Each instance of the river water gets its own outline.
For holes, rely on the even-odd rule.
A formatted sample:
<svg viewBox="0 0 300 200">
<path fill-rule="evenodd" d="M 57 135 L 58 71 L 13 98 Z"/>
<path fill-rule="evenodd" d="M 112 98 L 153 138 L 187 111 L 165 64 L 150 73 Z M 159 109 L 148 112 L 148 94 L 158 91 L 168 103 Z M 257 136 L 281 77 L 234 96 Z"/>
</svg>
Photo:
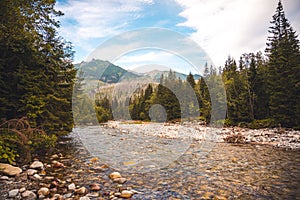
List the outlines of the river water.
<svg viewBox="0 0 300 200">
<path fill-rule="evenodd" d="M 189 139 L 190 140 L 163 138 L 147 134 L 143 131 L 139 136 L 137 130 L 134 134 L 116 129 L 101 127 L 78 127 L 70 135 L 76 150 L 72 149 L 75 159 L 80 159 L 89 162 L 90 157 L 99 157 L 100 162 L 109 166 L 110 170 L 106 173 L 116 170 L 129 180 L 125 183 L 136 190 L 141 192 L 141 194 L 135 194 L 131 199 L 300 199 L 300 155 L 299 151 L 289 151 L 281 149 L 275 149 L 266 145 L 254 145 L 246 144 L 240 145 Z M 86 150 L 88 156 L 82 156 L 84 153 L 77 153 Z M 100 176 L 96 172 L 94 176 Z"/>
</svg>

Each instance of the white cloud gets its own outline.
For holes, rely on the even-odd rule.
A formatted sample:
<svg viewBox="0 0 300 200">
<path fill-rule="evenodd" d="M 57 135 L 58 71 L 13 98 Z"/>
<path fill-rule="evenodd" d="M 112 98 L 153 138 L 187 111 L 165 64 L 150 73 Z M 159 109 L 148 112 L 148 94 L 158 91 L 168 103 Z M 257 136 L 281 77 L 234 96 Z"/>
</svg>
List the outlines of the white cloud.
<svg viewBox="0 0 300 200">
<path fill-rule="evenodd" d="M 187 1 L 183 0 L 175 0 L 185 9 L 179 14 L 187 20 L 185 22 L 177 25 L 182 26 L 193 27 L 196 31 L 191 34 L 191 38 L 199 44 L 209 55 L 217 66 L 223 65 L 229 54 L 238 59 L 242 53 L 253 52 L 260 50 L 264 50 L 271 18 L 275 11 L 277 5 L 277 1 L 271 0 L 253 0 L 249 1 L 239 0 L 217 0 L 219 1 L 204 0 L 200 1 L 196 0 Z M 290 21 L 298 23 L 296 25 L 292 24 L 294 27 L 299 28 L 299 23 L 294 18 L 300 15 L 299 9 L 296 11 L 292 9 L 291 4 L 297 4 L 295 0 L 287 0 L 283 2 L 283 5 L 287 14 L 290 10 L 292 14 Z"/>
<path fill-rule="evenodd" d="M 76 49 L 80 49 L 87 53 L 91 51 L 95 44 L 91 44 L 90 40 L 95 39 L 103 38 L 118 34 L 122 31 L 126 30 L 128 23 L 135 20 L 141 16 L 141 12 L 144 5 L 152 4 L 153 0 L 139 0 L 135 1 L 127 0 L 68 0 L 65 2 L 58 1 L 56 8 L 66 14 L 58 20 L 63 22 L 62 26 L 59 31 L 62 36 L 73 43 Z"/>
</svg>

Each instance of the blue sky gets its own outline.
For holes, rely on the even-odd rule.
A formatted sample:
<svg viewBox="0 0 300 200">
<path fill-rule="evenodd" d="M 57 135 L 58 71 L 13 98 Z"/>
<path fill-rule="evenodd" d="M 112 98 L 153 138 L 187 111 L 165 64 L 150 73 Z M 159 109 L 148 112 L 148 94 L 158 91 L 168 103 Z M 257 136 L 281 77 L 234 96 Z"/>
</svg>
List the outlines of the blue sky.
<svg viewBox="0 0 300 200">
<path fill-rule="evenodd" d="M 277 0 L 251 0 L 247 1 L 243 0 L 58 0 L 56 8 L 66 14 L 59 19 L 61 26 L 59 33 L 67 40 L 72 42 L 76 51 L 74 61 L 76 63 L 86 60 L 94 50 L 106 41 L 118 35 L 131 31 L 150 27 L 163 28 L 176 32 L 198 44 L 207 54 L 215 65 L 219 66 L 223 65 L 229 54 L 237 60 L 241 54 L 250 52 L 263 51 L 265 47 L 266 40 L 268 33 L 269 22 L 276 9 L 277 4 Z M 145 50 L 133 49 L 126 54 L 122 54 L 118 58 L 111 61 L 123 67 L 131 69 L 141 66 L 151 64 L 157 64 L 182 69 L 182 72 L 192 71 L 190 64 L 171 52 L 159 49 L 151 49 Z M 287 17 L 298 34 L 300 31 L 300 0 L 282 0 Z M 181 45 L 178 41 L 166 38 L 160 38 L 172 45 Z M 159 39 L 160 35 L 148 36 Z M 199 53 L 203 56 L 203 51 Z M 140 41 L 142 43 L 145 38 Z"/>
</svg>

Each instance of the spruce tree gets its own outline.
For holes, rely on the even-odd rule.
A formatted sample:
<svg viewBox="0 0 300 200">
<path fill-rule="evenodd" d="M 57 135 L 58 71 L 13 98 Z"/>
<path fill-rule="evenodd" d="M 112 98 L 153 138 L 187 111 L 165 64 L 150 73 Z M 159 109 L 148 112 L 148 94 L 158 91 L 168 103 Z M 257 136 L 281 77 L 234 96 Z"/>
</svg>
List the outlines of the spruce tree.
<svg viewBox="0 0 300 200">
<path fill-rule="evenodd" d="M 268 73 L 267 82 L 268 86 L 267 90 L 270 98 L 269 103 L 270 112 L 271 116 L 277 123 L 287 127 L 292 127 L 299 126 L 300 120 L 299 116 L 300 110 L 300 100 L 299 96 L 300 87 L 300 83 L 299 79 L 300 75 L 300 63 L 299 40 L 297 39 L 297 35 L 289 23 L 285 15 L 281 1 L 279 1 L 269 29 L 270 36 L 268 37 L 267 48 L 265 50 L 269 60 L 268 67 Z"/>
</svg>

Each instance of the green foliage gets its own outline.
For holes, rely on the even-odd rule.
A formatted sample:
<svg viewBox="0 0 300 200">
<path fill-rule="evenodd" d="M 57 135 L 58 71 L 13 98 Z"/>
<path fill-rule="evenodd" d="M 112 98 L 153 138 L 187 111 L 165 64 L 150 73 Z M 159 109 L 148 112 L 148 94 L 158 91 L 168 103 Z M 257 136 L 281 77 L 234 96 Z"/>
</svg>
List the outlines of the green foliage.
<svg viewBox="0 0 300 200">
<path fill-rule="evenodd" d="M 6 17 L 1 17 L 0 22 L 0 99 L 1 108 L 0 119 L 8 119 L 19 118 L 26 116 L 30 123 L 34 127 L 41 127 L 49 133 L 67 133 L 72 129 L 73 125 L 71 106 L 71 101 L 75 72 L 72 62 L 73 53 L 70 44 L 65 42 L 57 34 L 56 30 L 60 25 L 55 19 L 63 14 L 54 9 L 55 1 L 39 0 L 4 0 L 0 1 L 1 15 Z"/>
<path fill-rule="evenodd" d="M 31 154 L 36 153 L 55 146 L 57 139 L 56 135 L 53 134 L 49 135 L 45 133 L 42 129 L 34 128 L 31 126 L 29 121 L 25 117 L 20 119 L 12 119 L 1 124 L 0 127 L 0 134 L 1 132 L 0 139 L 0 159 L 7 162 L 11 163 L 15 162 L 18 157 L 18 162 L 25 163 L 31 161 Z"/>
<path fill-rule="evenodd" d="M 4 162 L 4 163 L 8 162 L 9 164 L 13 164 L 15 161 L 17 157 L 19 157 L 18 153 L 17 155 L 16 147 L 13 145 L 9 143 L 5 143 L 1 137 L 0 140 L 0 162 Z"/>
<path fill-rule="evenodd" d="M 299 82 L 300 72 L 300 54 L 299 41 L 296 33 L 290 25 L 285 15 L 281 1 L 279 1 L 276 11 L 271 22 L 271 26 L 269 29 L 270 34 L 267 45 L 266 52 L 269 59 L 268 66 L 267 85 L 267 89 L 269 96 L 269 104 L 270 114 L 277 124 L 287 127 L 299 126 L 300 120 L 299 107 L 300 109 L 300 86 Z"/>
<path fill-rule="evenodd" d="M 255 120 L 247 125 L 247 127 L 251 128 L 252 129 L 270 128 L 272 128 L 276 126 L 275 120 L 273 119 L 263 119 L 261 120 Z"/>
</svg>

